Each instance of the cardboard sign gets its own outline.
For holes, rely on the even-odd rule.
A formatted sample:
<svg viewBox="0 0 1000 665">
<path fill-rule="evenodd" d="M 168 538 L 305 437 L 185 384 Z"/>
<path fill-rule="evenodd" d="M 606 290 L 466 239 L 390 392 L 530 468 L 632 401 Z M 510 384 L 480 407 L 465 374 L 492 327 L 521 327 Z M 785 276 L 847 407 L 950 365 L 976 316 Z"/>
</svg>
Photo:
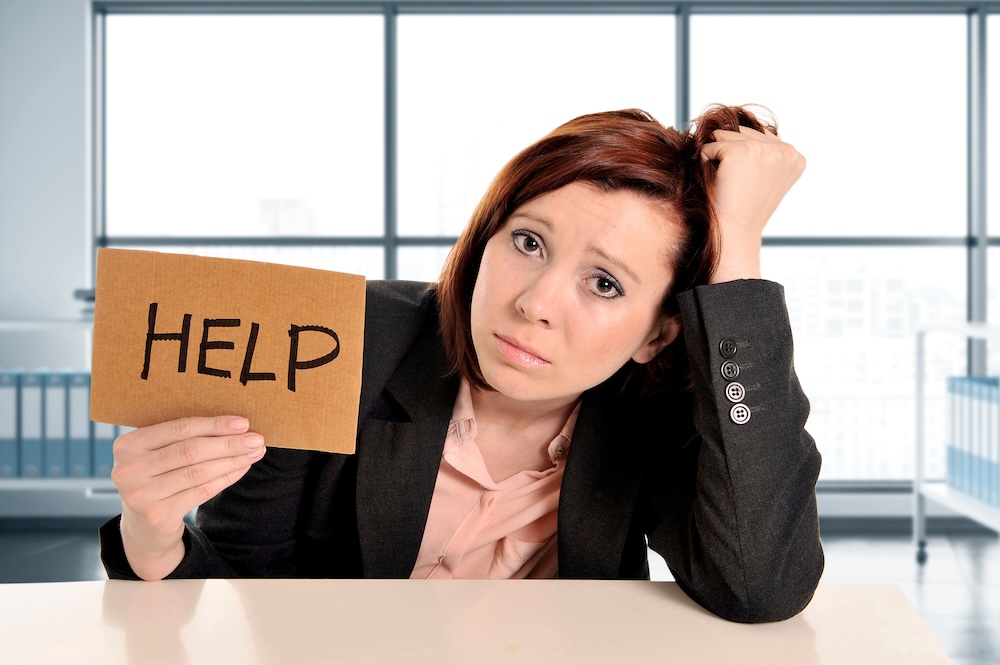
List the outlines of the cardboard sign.
<svg viewBox="0 0 1000 665">
<path fill-rule="evenodd" d="M 186 416 L 242 415 L 249 419 L 251 431 L 261 433 L 267 446 L 347 453 L 354 453 L 360 394 L 365 310 L 365 277 L 358 275 L 250 261 L 142 251 L 103 248 L 98 251 L 94 323 L 90 417 L 93 421 L 140 427 Z"/>
</svg>

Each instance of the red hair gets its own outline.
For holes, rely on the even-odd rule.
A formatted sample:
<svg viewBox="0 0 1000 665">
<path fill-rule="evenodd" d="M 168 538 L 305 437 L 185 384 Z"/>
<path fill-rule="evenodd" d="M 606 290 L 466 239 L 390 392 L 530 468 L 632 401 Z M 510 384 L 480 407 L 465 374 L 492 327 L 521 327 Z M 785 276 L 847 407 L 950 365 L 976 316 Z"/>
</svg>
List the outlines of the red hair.
<svg viewBox="0 0 1000 665">
<path fill-rule="evenodd" d="M 714 139 L 712 133 L 718 129 L 737 130 L 740 124 L 760 131 L 777 128 L 760 122 L 746 107 L 712 105 L 683 132 L 664 126 L 643 110 L 631 109 L 590 114 L 570 120 L 516 155 L 498 172 L 450 253 L 437 284 L 443 341 L 453 369 L 478 388 L 491 390 L 481 372 L 472 340 L 470 311 L 473 291 L 486 244 L 516 209 L 535 198 L 575 182 L 588 183 L 607 193 L 624 189 L 638 193 L 652 203 L 666 204 L 671 222 L 679 231 L 676 245 L 665 259 L 674 274 L 661 303 L 661 313 L 671 318 L 680 314 L 676 294 L 708 282 L 717 263 L 719 242 L 716 222 L 711 203 L 716 162 L 701 160 L 700 148 Z M 630 361 L 616 376 L 623 387 L 634 386 L 642 393 L 657 388 L 689 390 L 691 381 L 683 339 L 682 334 L 647 365 Z"/>
</svg>

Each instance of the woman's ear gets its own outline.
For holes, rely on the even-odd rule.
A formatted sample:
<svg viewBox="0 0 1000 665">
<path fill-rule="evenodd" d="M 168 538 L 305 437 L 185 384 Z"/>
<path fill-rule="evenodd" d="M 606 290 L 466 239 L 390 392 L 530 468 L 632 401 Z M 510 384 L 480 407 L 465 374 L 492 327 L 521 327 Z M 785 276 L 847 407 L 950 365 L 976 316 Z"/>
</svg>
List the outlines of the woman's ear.
<svg viewBox="0 0 1000 665">
<path fill-rule="evenodd" d="M 681 331 L 680 316 L 669 317 L 662 316 L 652 329 L 649 338 L 636 352 L 632 357 L 635 362 L 642 364 L 650 362 L 665 348 L 675 340 Z"/>
</svg>

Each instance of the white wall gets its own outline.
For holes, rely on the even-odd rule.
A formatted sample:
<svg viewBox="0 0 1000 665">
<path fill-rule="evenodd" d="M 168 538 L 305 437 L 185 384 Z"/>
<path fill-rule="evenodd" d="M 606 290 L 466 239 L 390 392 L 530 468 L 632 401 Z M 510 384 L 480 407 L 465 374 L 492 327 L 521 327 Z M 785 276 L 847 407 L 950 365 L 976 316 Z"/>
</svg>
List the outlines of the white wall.
<svg viewBox="0 0 1000 665">
<path fill-rule="evenodd" d="M 89 4 L 87 0 L 1 0 L 0 5 L 0 321 L 79 318 L 83 303 L 73 299 L 73 290 L 90 286 L 89 248 L 91 228 L 87 174 L 89 107 Z M 78 330 L 70 332 L 0 332 L 0 367 L 82 367 L 86 364 L 84 333 Z"/>
</svg>

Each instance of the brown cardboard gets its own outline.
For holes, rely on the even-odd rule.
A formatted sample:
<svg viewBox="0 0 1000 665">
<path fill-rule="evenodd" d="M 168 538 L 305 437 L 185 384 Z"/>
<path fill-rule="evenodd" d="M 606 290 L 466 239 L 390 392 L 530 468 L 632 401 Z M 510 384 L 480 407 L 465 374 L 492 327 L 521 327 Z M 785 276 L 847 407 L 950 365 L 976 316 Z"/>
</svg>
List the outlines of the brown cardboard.
<svg viewBox="0 0 1000 665">
<path fill-rule="evenodd" d="M 262 434 L 268 446 L 346 453 L 354 453 L 361 383 L 366 278 L 359 275 L 251 261 L 145 251 L 103 248 L 98 251 L 93 343 L 90 417 L 93 421 L 140 427 L 185 416 L 243 415 L 249 419 L 251 431 Z M 182 333 L 188 313 L 187 349 L 180 372 Z M 244 368 L 249 342 L 256 335 L 248 370 Z M 151 308 L 156 319 L 150 336 Z M 175 339 L 156 339 L 163 334 L 173 334 Z"/>
</svg>

